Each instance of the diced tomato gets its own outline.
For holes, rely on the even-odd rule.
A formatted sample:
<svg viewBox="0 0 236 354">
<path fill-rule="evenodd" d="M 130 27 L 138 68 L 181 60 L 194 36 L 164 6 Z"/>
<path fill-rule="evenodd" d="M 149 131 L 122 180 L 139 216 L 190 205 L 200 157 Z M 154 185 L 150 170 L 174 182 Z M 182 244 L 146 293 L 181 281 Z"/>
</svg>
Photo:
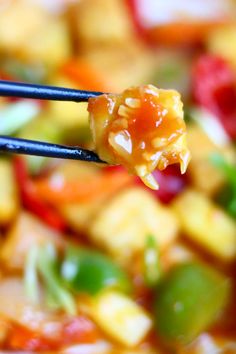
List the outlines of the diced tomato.
<svg viewBox="0 0 236 354">
<path fill-rule="evenodd" d="M 202 55 L 197 61 L 193 69 L 192 85 L 193 97 L 197 104 L 213 113 L 220 121 L 225 130 L 232 139 L 236 139 L 236 85 L 235 74 L 228 63 L 223 59 L 219 57 L 211 55 Z"/>
<path fill-rule="evenodd" d="M 66 225 L 64 221 L 61 216 L 57 212 L 57 211 L 43 201 L 39 195 L 36 190 L 33 182 L 28 174 L 26 163 L 23 157 L 16 157 L 13 164 L 14 168 L 15 176 L 18 183 L 19 190 L 23 206 L 30 211 L 35 214 L 39 217 L 46 223 L 53 228 L 59 231 L 63 231 L 66 229 Z"/>
<path fill-rule="evenodd" d="M 179 167 L 175 165 L 171 165 L 166 168 L 166 169 L 162 171 L 156 170 L 152 173 L 159 185 L 159 189 L 155 191 L 152 190 L 151 193 L 159 199 L 162 203 L 167 204 L 171 202 L 175 196 L 179 194 L 185 187 L 187 184 L 187 179 L 186 175 L 182 175 L 180 172 Z M 137 181 L 138 183 L 143 185 L 139 178 Z"/>
</svg>

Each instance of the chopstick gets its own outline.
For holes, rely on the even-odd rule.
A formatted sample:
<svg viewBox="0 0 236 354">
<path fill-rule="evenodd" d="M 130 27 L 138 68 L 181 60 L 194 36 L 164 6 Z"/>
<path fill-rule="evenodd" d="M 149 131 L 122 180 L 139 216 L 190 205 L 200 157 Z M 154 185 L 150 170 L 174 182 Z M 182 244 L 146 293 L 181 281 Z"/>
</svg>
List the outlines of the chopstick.
<svg viewBox="0 0 236 354">
<path fill-rule="evenodd" d="M 24 83 L 0 80 L 0 96 L 9 97 L 29 98 L 33 99 L 50 100 L 67 101 L 82 102 L 86 102 L 89 98 L 96 97 L 104 93 L 101 92 L 80 90 L 60 87 L 52 86 L 40 85 Z"/>
<path fill-rule="evenodd" d="M 104 163 L 94 152 L 77 147 L 72 147 L 44 142 L 16 138 L 5 136 L 0 136 L 0 151 L 2 152 L 41 156 L 56 158 L 79 160 L 93 162 Z M 35 99 L 82 102 L 86 102 L 89 98 L 96 97 L 104 93 L 101 92 L 87 91 L 51 86 L 40 85 L 24 83 L 0 80 L 0 96 L 9 97 L 14 97 Z M 65 116 L 66 118 L 66 111 Z"/>
<path fill-rule="evenodd" d="M 56 158 L 66 159 L 79 160 L 91 162 L 104 163 L 94 152 L 77 147 L 72 147 L 44 142 L 36 141 L 32 140 L 22 139 L 5 136 L 0 136 L 0 151 L 7 153 L 13 153 L 29 155 L 42 156 Z"/>
</svg>

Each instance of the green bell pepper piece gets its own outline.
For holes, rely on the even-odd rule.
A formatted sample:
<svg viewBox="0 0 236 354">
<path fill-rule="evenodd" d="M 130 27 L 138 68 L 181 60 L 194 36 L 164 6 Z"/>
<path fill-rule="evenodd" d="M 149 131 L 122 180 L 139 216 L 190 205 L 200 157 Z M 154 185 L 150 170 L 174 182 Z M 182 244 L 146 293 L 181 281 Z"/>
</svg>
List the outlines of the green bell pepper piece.
<svg viewBox="0 0 236 354">
<path fill-rule="evenodd" d="M 67 250 L 61 269 L 61 274 L 67 286 L 72 290 L 76 292 L 84 292 L 92 295 L 107 287 L 115 287 L 122 291 L 126 292 L 130 290 L 130 283 L 126 274 L 118 265 L 114 264 L 112 260 L 98 252 L 71 246 Z"/>
<path fill-rule="evenodd" d="M 169 272 L 157 288 L 155 304 L 155 317 L 157 332 L 169 343 L 174 344 L 178 343 L 183 344 L 191 342 L 197 336 L 214 322 L 217 316 L 222 310 L 226 304 L 229 296 L 230 285 L 228 278 L 220 274 L 207 266 L 197 263 L 187 263 L 176 266 Z"/>
</svg>

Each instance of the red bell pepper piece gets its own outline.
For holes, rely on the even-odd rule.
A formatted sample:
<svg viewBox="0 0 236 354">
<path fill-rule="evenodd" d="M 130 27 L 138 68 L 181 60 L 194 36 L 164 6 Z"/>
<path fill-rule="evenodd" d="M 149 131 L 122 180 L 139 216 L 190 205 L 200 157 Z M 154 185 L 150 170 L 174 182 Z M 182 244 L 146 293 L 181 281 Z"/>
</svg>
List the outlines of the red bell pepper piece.
<svg viewBox="0 0 236 354">
<path fill-rule="evenodd" d="M 236 139 L 236 85 L 235 74 L 228 63 L 222 58 L 212 55 L 202 55 L 197 61 L 193 69 L 192 86 L 193 98 L 198 105 L 208 110 L 218 118 L 226 132 L 232 139 Z"/>
<path fill-rule="evenodd" d="M 34 186 L 34 184 L 29 175 L 28 172 L 25 160 L 21 157 L 16 157 L 13 161 L 14 170 L 16 179 L 17 180 L 21 198 L 23 206 L 30 211 L 36 215 L 46 223 L 53 228 L 59 231 L 65 231 L 66 225 L 64 221 L 61 216 L 57 212 L 57 211 L 43 201 L 38 194 Z"/>
</svg>

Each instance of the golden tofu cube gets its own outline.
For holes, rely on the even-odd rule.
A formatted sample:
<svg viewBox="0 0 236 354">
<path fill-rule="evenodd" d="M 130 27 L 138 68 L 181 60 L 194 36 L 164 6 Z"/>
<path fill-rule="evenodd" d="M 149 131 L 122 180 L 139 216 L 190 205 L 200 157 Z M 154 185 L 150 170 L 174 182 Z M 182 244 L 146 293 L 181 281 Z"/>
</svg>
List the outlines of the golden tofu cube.
<svg viewBox="0 0 236 354">
<path fill-rule="evenodd" d="M 17 187 L 14 177 L 13 169 L 10 161 L 1 158 L 0 163 L 0 225 L 4 225 L 10 222 L 15 216 L 19 208 L 19 201 Z"/>
<path fill-rule="evenodd" d="M 91 238 L 99 245 L 106 249 L 114 257 L 122 262 L 129 260 L 134 254 L 143 252 L 146 244 L 146 240 L 149 235 L 153 236 L 160 250 L 165 249 L 176 237 L 178 233 L 178 223 L 176 217 L 173 212 L 158 202 L 149 192 L 137 187 L 134 187 L 128 190 L 124 190 L 108 202 L 97 215 L 91 223 L 90 230 Z"/>
<path fill-rule="evenodd" d="M 103 329 L 106 334 L 110 336 L 121 344 L 129 347 L 136 346 L 148 333 L 152 326 L 152 321 L 146 312 L 131 299 L 125 295 L 114 291 L 107 291 L 97 295 L 93 301 L 90 314 L 95 321 Z"/>
<path fill-rule="evenodd" d="M 232 161 L 234 158 L 234 153 L 232 148 L 228 145 L 222 146 L 217 145 L 213 143 L 213 142 L 201 128 L 195 125 L 193 125 L 188 128 L 188 144 L 191 154 L 192 158 L 189 165 L 188 170 L 193 186 L 200 191 L 201 191 L 208 195 L 213 195 L 225 182 L 225 178 L 223 172 L 218 168 L 214 166 L 210 160 L 210 156 L 214 153 L 219 153 L 223 155 L 227 160 Z"/>
<path fill-rule="evenodd" d="M 236 253 L 236 222 L 232 219 L 221 209 L 217 206 L 208 198 L 204 195 L 194 190 L 189 189 L 178 196 L 173 203 L 173 209 L 179 219 L 182 230 L 187 237 L 197 243 L 210 253 L 224 260 L 231 260 L 235 259 Z"/>
</svg>

